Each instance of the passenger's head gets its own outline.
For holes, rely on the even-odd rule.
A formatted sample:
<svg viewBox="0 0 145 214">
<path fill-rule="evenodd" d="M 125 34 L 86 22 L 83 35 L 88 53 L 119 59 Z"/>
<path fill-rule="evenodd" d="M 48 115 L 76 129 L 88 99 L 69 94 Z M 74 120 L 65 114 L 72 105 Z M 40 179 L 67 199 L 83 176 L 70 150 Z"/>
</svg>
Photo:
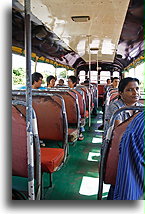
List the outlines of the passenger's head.
<svg viewBox="0 0 145 214">
<path fill-rule="evenodd" d="M 42 74 L 41 74 L 37 72 L 36 72 L 32 74 L 32 88 L 37 89 L 40 87 L 41 87 L 43 77 Z"/>
<path fill-rule="evenodd" d="M 128 105 L 132 105 L 136 103 L 139 99 L 139 80 L 136 78 L 129 77 L 122 79 L 120 82 L 118 87 L 120 96 L 121 96 L 121 99 Z"/>
<path fill-rule="evenodd" d="M 112 84 L 113 88 L 118 88 L 119 82 L 119 78 L 118 77 L 114 77 L 112 80 Z"/>
<path fill-rule="evenodd" d="M 59 79 L 59 83 L 57 83 L 61 86 L 65 85 L 64 84 L 64 80 L 63 79 Z"/>
<path fill-rule="evenodd" d="M 55 85 L 56 78 L 52 75 L 51 75 L 46 78 L 47 86 L 48 87 L 54 87 Z"/>
<path fill-rule="evenodd" d="M 69 76 L 68 79 L 68 85 L 70 88 L 74 88 L 76 86 L 77 82 L 77 78 L 74 76 Z"/>
<path fill-rule="evenodd" d="M 110 85 L 111 83 L 111 79 L 107 79 L 107 85 Z"/>
</svg>

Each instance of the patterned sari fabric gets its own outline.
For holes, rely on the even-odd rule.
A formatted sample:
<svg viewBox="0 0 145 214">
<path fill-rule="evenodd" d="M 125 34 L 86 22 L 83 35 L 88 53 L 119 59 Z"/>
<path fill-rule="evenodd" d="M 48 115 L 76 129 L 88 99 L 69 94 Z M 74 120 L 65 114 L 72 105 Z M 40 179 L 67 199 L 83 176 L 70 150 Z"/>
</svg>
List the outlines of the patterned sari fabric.
<svg viewBox="0 0 145 214">
<path fill-rule="evenodd" d="M 137 115 L 129 125 L 126 130 L 126 131 L 123 136 L 120 145 L 120 150 L 118 168 L 116 182 L 114 194 L 114 200 L 136 200 L 140 199 L 143 195 L 144 183 L 144 168 L 145 164 L 144 155 L 144 123 L 145 117 L 144 112 L 142 112 Z"/>
</svg>

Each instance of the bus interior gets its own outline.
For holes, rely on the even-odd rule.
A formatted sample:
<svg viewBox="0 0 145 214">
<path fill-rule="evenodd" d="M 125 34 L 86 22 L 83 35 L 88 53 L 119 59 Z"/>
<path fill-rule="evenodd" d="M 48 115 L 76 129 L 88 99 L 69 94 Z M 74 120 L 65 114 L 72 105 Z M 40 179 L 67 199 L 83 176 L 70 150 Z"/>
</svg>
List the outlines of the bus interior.
<svg viewBox="0 0 145 214">
<path fill-rule="evenodd" d="M 140 101 L 143 106 L 134 108 L 130 107 L 122 110 L 132 110 L 144 111 L 145 90 L 144 87 L 144 30 L 143 26 L 144 16 L 144 7 L 143 0 L 126 0 L 122 1 L 110 0 L 78 0 L 80 1 L 72 0 L 12 0 L 12 67 L 13 71 L 12 92 L 12 200 L 107 200 L 110 185 L 115 184 L 116 180 L 116 173 L 118 161 L 114 159 L 119 157 L 119 144 L 124 132 L 134 116 L 115 129 L 115 132 L 111 133 L 105 142 L 111 141 L 112 145 L 116 145 L 114 155 L 110 152 L 108 156 L 108 143 L 103 154 L 102 149 L 104 129 L 99 129 L 103 122 L 102 106 L 104 105 L 104 88 L 107 79 L 111 79 L 117 76 L 120 80 L 127 77 L 138 78 L 140 83 Z M 65 87 L 59 87 L 31 90 L 31 74 L 35 72 L 40 72 L 46 69 L 45 76 L 54 75 L 57 83 L 62 77 L 65 83 Z M 19 89 L 19 85 L 15 78 L 20 75 L 16 68 L 19 63 L 21 63 L 21 57 L 25 64 L 24 68 L 25 74 L 23 78 L 26 85 L 26 89 Z M 79 80 L 79 84 L 73 89 L 68 87 L 68 77 L 73 75 Z M 118 92 L 113 92 L 108 99 L 108 103 L 118 100 Z M 79 140 L 79 136 L 80 128 L 82 128 L 83 140 Z M 62 76 L 58 70 L 65 71 Z M 47 86 L 44 78 L 43 87 Z M 112 165 L 114 170 L 109 171 Z M 112 178 L 109 174 L 113 173 Z M 109 123 L 113 124 L 113 120 Z M 112 134 L 114 137 L 112 141 Z"/>
</svg>

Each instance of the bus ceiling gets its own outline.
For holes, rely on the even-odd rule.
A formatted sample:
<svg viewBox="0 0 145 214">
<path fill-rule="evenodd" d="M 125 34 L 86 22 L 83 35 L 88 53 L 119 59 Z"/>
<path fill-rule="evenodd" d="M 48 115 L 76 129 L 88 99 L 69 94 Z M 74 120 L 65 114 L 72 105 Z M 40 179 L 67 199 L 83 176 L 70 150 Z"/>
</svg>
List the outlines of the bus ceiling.
<svg viewBox="0 0 145 214">
<path fill-rule="evenodd" d="M 82 68 L 88 70 L 89 54 L 90 52 L 93 71 L 96 70 L 97 59 L 102 70 L 121 71 L 134 60 L 143 54 L 144 50 L 143 31 L 143 0 L 126 0 L 122 1 L 110 0 L 92 0 L 94 1 L 84 0 L 77 1 L 71 0 L 31 0 L 32 22 L 32 52 L 36 53 L 38 57 L 42 56 L 56 61 L 61 64 L 68 65 L 79 70 Z M 24 0 L 13 0 L 12 35 L 12 45 L 24 49 L 24 13 L 23 8 Z"/>
</svg>

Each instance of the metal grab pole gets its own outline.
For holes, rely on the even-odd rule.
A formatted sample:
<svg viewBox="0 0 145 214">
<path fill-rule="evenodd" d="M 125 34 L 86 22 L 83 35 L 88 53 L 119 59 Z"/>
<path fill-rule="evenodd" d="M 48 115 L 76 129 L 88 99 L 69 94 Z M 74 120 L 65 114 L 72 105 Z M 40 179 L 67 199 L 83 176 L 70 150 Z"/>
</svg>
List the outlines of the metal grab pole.
<svg viewBox="0 0 145 214">
<path fill-rule="evenodd" d="M 39 57 L 36 56 L 35 59 L 34 72 L 36 72 L 37 68 L 37 64 Z"/>
<path fill-rule="evenodd" d="M 88 35 L 88 44 L 89 58 L 89 129 L 91 126 L 91 94 L 90 85 L 91 71 L 91 58 L 90 45 L 90 35 Z"/>
<path fill-rule="evenodd" d="M 24 4 L 25 8 L 25 42 L 26 60 L 26 112 L 27 134 L 27 152 L 28 176 L 28 196 L 29 200 L 35 200 L 34 181 L 34 155 L 33 150 L 34 152 L 33 143 L 32 122 L 32 90 L 31 67 L 31 26 L 30 7 L 30 0 L 25 0 Z"/>
<path fill-rule="evenodd" d="M 96 66 L 97 74 L 97 109 L 98 107 L 98 51 L 97 54 L 97 68 Z"/>
<path fill-rule="evenodd" d="M 55 64 L 54 68 L 55 66 L 55 78 L 57 78 L 57 66 Z"/>
</svg>

